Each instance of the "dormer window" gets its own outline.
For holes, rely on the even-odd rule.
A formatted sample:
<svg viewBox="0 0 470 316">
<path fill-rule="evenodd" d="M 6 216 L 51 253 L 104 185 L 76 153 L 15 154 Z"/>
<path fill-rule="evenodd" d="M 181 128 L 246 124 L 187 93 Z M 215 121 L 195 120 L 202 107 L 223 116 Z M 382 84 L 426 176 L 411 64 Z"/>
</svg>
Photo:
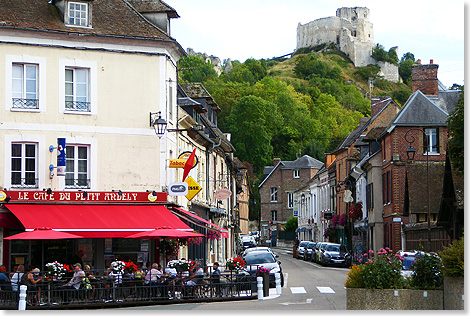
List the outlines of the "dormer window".
<svg viewBox="0 0 470 316">
<path fill-rule="evenodd" d="M 68 2 L 67 11 L 67 24 L 70 26 L 91 27 L 91 24 L 89 2 L 74 2 L 70 1 L 72 2 Z"/>
</svg>

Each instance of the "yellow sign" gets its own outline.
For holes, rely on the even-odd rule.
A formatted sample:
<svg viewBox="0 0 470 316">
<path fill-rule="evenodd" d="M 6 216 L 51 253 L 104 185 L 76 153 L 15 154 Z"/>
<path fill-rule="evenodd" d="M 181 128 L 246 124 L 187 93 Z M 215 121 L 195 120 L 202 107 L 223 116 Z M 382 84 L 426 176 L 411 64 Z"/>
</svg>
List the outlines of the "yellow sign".
<svg viewBox="0 0 470 316">
<path fill-rule="evenodd" d="M 188 184 L 188 193 L 186 196 L 186 197 L 188 200 L 192 200 L 196 194 L 198 194 L 202 189 L 202 187 L 191 177 L 186 177 L 188 178 L 184 181 Z"/>
<path fill-rule="evenodd" d="M 187 159 L 170 159 L 169 169 L 170 168 L 184 168 L 185 164 L 187 161 Z"/>
</svg>

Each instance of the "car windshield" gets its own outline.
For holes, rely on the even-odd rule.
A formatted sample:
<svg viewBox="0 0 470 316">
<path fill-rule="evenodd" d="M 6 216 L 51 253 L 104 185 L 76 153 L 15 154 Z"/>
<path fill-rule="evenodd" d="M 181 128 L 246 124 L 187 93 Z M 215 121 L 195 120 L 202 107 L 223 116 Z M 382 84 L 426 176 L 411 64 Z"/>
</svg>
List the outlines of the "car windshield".
<svg viewBox="0 0 470 316">
<path fill-rule="evenodd" d="M 315 246 L 315 244 L 313 243 L 308 245 L 308 249 L 313 249 Z"/>
<path fill-rule="evenodd" d="M 309 243 L 307 242 L 301 242 L 299 245 L 299 247 L 304 247 Z"/>
<path fill-rule="evenodd" d="M 414 262 L 416 258 L 417 257 L 408 255 L 409 256 L 402 257 L 404 258 L 403 265 L 403 270 L 410 270 L 410 268 L 413 262 Z"/>
<path fill-rule="evenodd" d="M 322 244 L 321 247 L 321 248 L 323 251 L 328 244 Z"/>
<path fill-rule="evenodd" d="M 340 252 L 340 245 L 327 245 L 325 249 L 325 251 Z"/>
<path fill-rule="evenodd" d="M 247 255 L 244 259 L 247 264 L 250 265 L 268 263 L 275 263 L 275 259 L 270 253 L 262 251 L 264 252 L 252 252 L 248 254 Z"/>
</svg>

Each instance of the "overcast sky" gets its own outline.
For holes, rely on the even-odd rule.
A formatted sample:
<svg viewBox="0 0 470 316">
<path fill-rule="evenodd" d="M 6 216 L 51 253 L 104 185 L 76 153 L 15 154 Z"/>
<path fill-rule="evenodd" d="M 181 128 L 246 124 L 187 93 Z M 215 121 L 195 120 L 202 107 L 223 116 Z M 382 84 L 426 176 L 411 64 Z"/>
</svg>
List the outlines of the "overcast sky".
<svg viewBox="0 0 470 316">
<path fill-rule="evenodd" d="M 317 19 L 336 15 L 336 9 L 343 7 L 366 7 L 370 9 L 370 20 L 373 24 L 374 32 L 374 42 L 381 44 L 388 50 L 394 46 L 398 46 L 398 55 L 400 59 L 407 51 L 413 53 L 416 59 L 420 59 L 426 64 L 432 59 L 439 65 L 438 78 L 445 86 L 450 86 L 454 83 L 464 84 L 464 11 L 468 10 L 467 0 L 396 0 L 392 1 L 374 0 L 294 0 L 288 1 L 282 0 L 163 0 L 178 12 L 180 18 L 171 20 L 171 34 L 181 45 L 184 49 L 191 48 L 196 51 L 219 57 L 222 61 L 228 58 L 243 62 L 249 58 L 259 59 L 280 56 L 293 52 L 296 47 L 296 32 L 298 23 L 304 24 Z"/>
</svg>

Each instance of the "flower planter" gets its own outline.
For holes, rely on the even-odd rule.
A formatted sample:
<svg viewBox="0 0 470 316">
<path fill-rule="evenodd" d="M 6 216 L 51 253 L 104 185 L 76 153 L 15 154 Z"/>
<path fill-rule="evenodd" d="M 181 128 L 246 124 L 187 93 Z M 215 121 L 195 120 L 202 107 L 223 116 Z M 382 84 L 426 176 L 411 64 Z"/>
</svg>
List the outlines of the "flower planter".
<svg viewBox="0 0 470 316">
<path fill-rule="evenodd" d="M 347 298 L 346 307 L 347 310 L 443 310 L 443 305 L 444 299 L 443 290 L 429 290 L 425 291 L 421 290 L 399 289 L 398 290 L 390 289 L 380 289 L 346 288 L 346 294 Z"/>
<path fill-rule="evenodd" d="M 263 297 L 268 297 L 269 295 L 269 273 L 258 273 L 258 277 L 259 276 L 263 278 Z"/>
<path fill-rule="evenodd" d="M 464 277 L 444 277 L 444 310 L 464 310 Z"/>
</svg>

